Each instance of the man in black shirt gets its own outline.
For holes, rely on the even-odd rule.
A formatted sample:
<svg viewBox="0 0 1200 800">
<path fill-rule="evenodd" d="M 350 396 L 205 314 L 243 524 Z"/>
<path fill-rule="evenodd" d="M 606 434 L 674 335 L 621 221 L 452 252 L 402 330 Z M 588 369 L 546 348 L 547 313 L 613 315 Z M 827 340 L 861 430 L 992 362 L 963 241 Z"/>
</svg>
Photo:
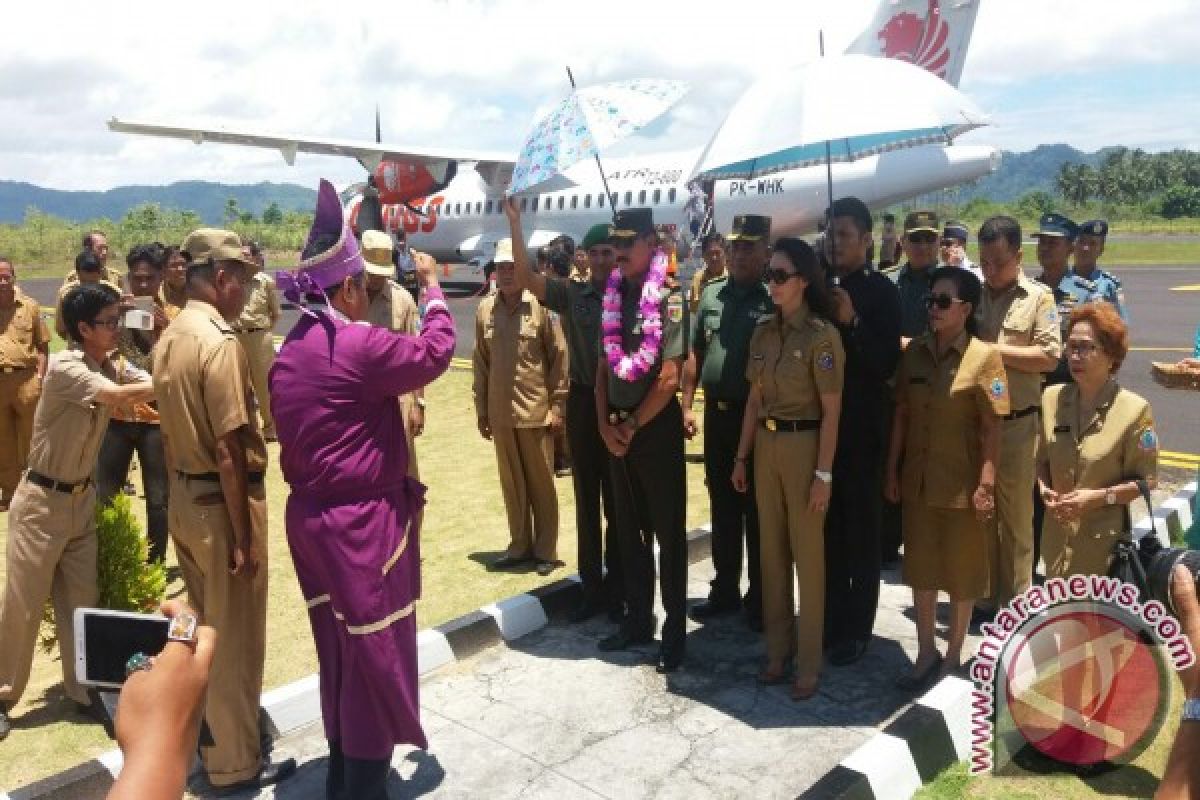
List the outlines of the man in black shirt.
<svg viewBox="0 0 1200 800">
<path fill-rule="evenodd" d="M 837 283 L 832 291 L 834 302 L 833 320 L 839 329 L 846 354 L 844 385 L 831 499 L 825 525 L 826 597 L 826 641 L 832 648 L 831 663 L 839 667 L 861 659 L 870 640 L 878 602 L 881 561 L 880 537 L 883 463 L 886 447 L 884 436 L 889 381 L 900 357 L 901 311 L 896 287 L 888 278 L 870 268 L 867 252 L 871 243 L 872 216 L 860 199 L 848 196 L 835 201 L 830 210 L 825 244 Z"/>
</svg>

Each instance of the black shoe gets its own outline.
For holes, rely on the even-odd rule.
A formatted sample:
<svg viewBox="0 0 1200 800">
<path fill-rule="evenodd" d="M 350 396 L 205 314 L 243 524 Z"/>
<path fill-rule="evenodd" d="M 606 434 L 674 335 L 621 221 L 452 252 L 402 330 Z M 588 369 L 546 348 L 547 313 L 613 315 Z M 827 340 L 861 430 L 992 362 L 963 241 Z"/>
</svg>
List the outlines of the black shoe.
<svg viewBox="0 0 1200 800">
<path fill-rule="evenodd" d="M 560 567 L 564 566 L 564 562 L 556 560 L 537 559 L 536 564 L 536 571 L 538 575 L 544 577 L 548 576 L 554 571 Z"/>
<path fill-rule="evenodd" d="M 865 655 L 869 642 L 865 640 L 852 639 L 841 642 L 834 646 L 830 655 L 830 663 L 835 666 L 848 666 L 858 661 Z"/>
<path fill-rule="evenodd" d="M 496 570 L 501 570 L 508 569 L 520 566 L 533 560 L 530 556 L 517 556 L 505 555 L 498 558 L 491 563 L 491 569 Z"/>
<path fill-rule="evenodd" d="M 216 788 L 216 796 L 222 797 L 253 790 L 280 783 L 293 775 L 296 770 L 296 761 L 292 757 L 278 762 L 268 760 L 264 761 L 257 775 L 247 780 Z"/>
<path fill-rule="evenodd" d="M 685 656 L 685 647 L 681 644 L 677 644 L 673 645 L 663 644 L 659 653 L 656 666 L 656 671 L 661 674 L 665 674 L 674 672 L 681 666 Z"/>
<path fill-rule="evenodd" d="M 741 602 L 723 602 L 710 598 L 693 606 L 689 611 L 689 617 L 694 621 L 702 623 L 719 616 L 733 613 L 739 610 L 741 606 Z"/>
<path fill-rule="evenodd" d="M 599 641 L 598 648 L 602 651 L 609 652 L 629 649 L 634 646 L 653 642 L 653 634 L 649 631 L 631 631 L 624 626 L 615 633 Z"/>
<path fill-rule="evenodd" d="M 576 624 L 584 622 L 599 614 L 602 610 L 601 605 L 593 600 L 585 598 L 572 610 L 568 617 L 568 622 L 572 624 Z"/>
<path fill-rule="evenodd" d="M 11 721 L 6 711 L 0 708 L 0 741 L 3 741 L 9 734 L 12 728 Z"/>
</svg>

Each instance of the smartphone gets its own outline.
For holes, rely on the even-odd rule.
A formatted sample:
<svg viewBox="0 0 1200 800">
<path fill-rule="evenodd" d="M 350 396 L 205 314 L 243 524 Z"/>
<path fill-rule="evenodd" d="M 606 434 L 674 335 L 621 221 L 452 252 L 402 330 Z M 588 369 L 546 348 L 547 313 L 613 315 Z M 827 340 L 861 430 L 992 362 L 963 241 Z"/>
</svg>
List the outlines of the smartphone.
<svg viewBox="0 0 1200 800">
<path fill-rule="evenodd" d="M 126 329 L 148 331 L 153 329 L 154 321 L 153 315 L 148 312 L 136 308 L 126 311 L 122 323 Z"/>
<path fill-rule="evenodd" d="M 81 685 L 120 689 L 126 678 L 126 665 L 131 656 L 140 652 L 153 656 L 161 652 L 167 642 L 170 622 L 165 616 L 94 608 L 77 608 L 74 615 L 75 633 L 75 675 Z"/>
</svg>

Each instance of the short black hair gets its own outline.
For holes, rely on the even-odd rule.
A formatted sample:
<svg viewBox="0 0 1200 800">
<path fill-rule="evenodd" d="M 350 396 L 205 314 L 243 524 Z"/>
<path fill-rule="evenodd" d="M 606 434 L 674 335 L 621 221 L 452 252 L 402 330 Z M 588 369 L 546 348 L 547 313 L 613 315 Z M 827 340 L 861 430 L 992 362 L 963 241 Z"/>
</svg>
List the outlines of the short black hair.
<svg viewBox="0 0 1200 800">
<path fill-rule="evenodd" d="M 701 250 L 702 252 L 707 250 L 712 243 L 719 243 L 724 248 L 727 243 L 725 237 L 720 233 L 716 231 L 712 231 L 704 236 L 701 241 Z"/>
<path fill-rule="evenodd" d="M 82 239 L 82 246 L 84 250 L 89 250 L 95 245 L 95 236 L 103 236 L 107 241 L 107 234 L 97 229 L 93 229 L 84 235 Z"/>
<path fill-rule="evenodd" d="M 550 241 L 547 246 L 550 248 L 561 248 L 569 257 L 573 257 L 576 248 L 576 244 L 573 238 L 568 235 L 563 234 Z"/>
<path fill-rule="evenodd" d="M 1013 251 L 1020 251 L 1022 246 L 1022 232 L 1019 222 L 1010 216 L 1004 215 L 998 215 L 989 218 L 982 224 L 977 234 L 977 240 L 981 246 L 1001 239 L 1005 240 Z"/>
<path fill-rule="evenodd" d="M 192 259 L 189 253 L 183 251 L 179 245 L 165 245 L 163 253 L 163 259 L 164 265 L 169 262 L 172 257 L 178 255 L 182 257 L 186 263 L 190 263 Z"/>
<path fill-rule="evenodd" d="M 104 308 L 120 303 L 120 294 L 110 285 L 103 283 L 75 285 L 66 292 L 61 303 L 64 326 L 70 339 L 78 343 L 82 343 L 82 335 L 79 329 L 81 323 L 93 324 Z"/>
<path fill-rule="evenodd" d="M 783 237 L 775 243 L 774 252 L 784 255 L 792 263 L 794 273 L 806 280 L 805 301 L 811 312 L 825 319 L 831 319 L 833 304 L 831 294 L 825 283 L 817 252 L 806 242 L 796 237 Z"/>
<path fill-rule="evenodd" d="M 967 316 L 965 328 L 971 336 L 977 336 L 977 324 L 975 312 L 980 308 L 982 293 L 982 283 L 970 270 L 955 266 L 945 266 L 934 269 L 929 278 L 929 284 L 930 288 L 939 281 L 946 280 L 953 282 L 956 288 L 955 293 L 957 299 L 971 304 L 972 313 Z"/>
<path fill-rule="evenodd" d="M 167 249 L 159 242 L 135 245 L 126 256 L 126 265 L 131 271 L 137 263 L 146 263 L 156 271 L 160 271 L 165 267 L 167 259 Z"/>
<path fill-rule="evenodd" d="M 840 217 L 848 217 L 853 219 L 860 234 L 870 233 L 873 228 L 873 219 L 870 211 L 864 202 L 857 197 L 849 196 L 835 200 L 829 210 L 828 218 L 833 219 Z"/>
<path fill-rule="evenodd" d="M 98 256 L 91 250 L 84 250 L 79 253 L 75 260 L 75 266 L 76 272 L 98 272 L 102 271 L 103 267 Z"/>
<path fill-rule="evenodd" d="M 895 222 L 895 215 L 892 213 L 884 213 L 882 216 L 882 220 L 885 222 Z"/>
</svg>

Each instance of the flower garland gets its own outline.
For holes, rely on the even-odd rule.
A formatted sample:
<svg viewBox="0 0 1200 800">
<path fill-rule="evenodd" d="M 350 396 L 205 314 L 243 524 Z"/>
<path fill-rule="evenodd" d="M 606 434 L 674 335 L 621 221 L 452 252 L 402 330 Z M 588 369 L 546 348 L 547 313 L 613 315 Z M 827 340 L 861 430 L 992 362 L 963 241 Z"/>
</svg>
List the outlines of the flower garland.
<svg viewBox="0 0 1200 800">
<path fill-rule="evenodd" d="M 619 269 L 613 269 L 608 278 L 602 306 L 602 345 L 609 365 L 617 377 L 628 382 L 635 382 L 647 375 L 658 359 L 663 332 L 661 308 L 662 288 L 666 275 L 668 259 L 663 249 L 655 249 L 647 276 L 642 286 L 639 304 L 639 312 L 641 319 L 642 339 L 640 345 L 632 355 L 625 352 L 622 346 L 622 306 L 619 288 L 621 277 Z"/>
</svg>

